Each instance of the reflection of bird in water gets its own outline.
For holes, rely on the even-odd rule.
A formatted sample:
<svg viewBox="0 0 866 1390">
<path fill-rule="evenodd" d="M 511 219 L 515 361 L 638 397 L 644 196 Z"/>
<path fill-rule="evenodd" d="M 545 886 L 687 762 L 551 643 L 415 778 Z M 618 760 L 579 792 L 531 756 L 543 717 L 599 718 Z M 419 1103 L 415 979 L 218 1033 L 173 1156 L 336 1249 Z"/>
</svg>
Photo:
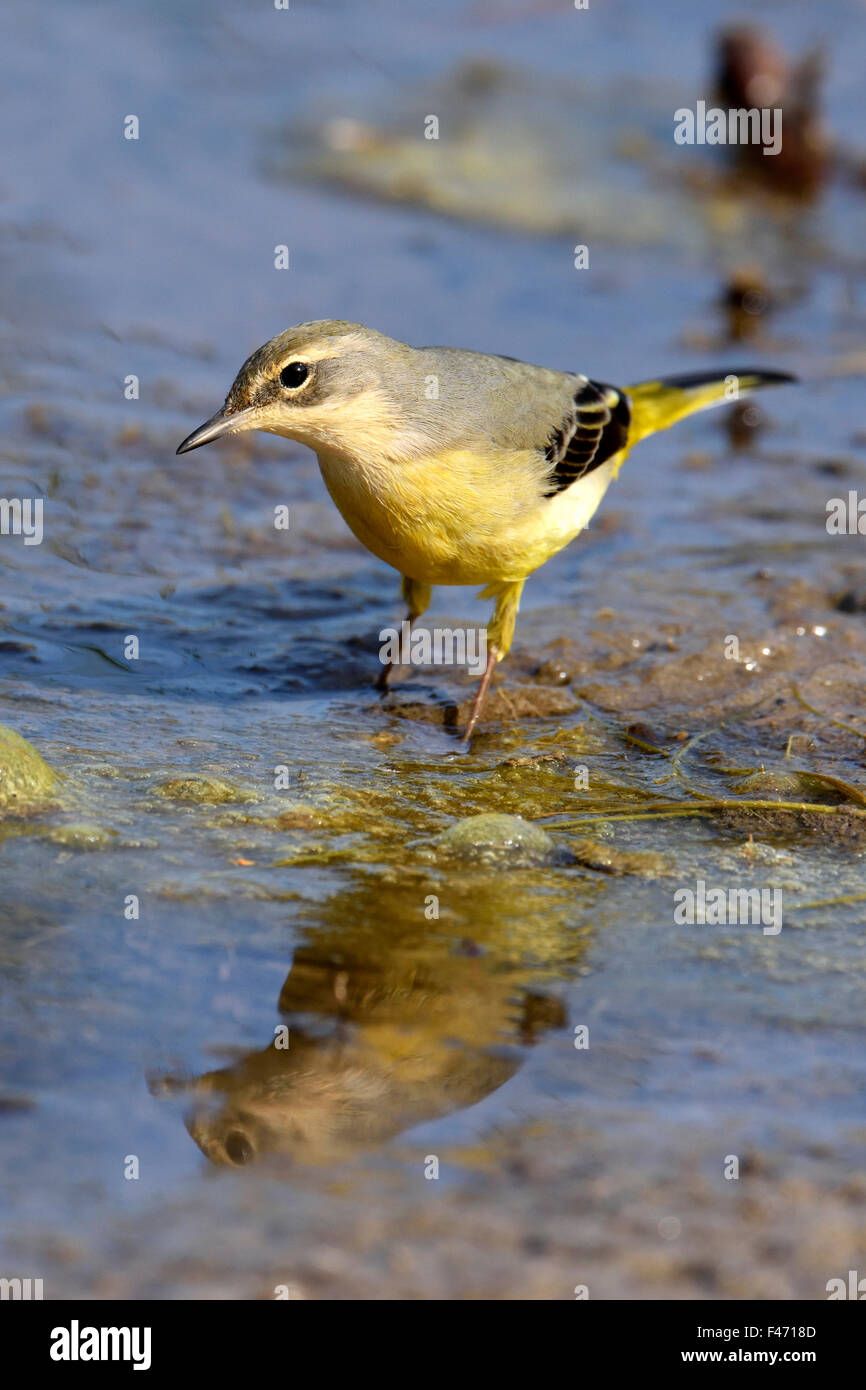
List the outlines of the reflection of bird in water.
<svg viewBox="0 0 866 1390">
<path fill-rule="evenodd" d="M 419 914 L 417 889 L 385 888 L 376 878 L 357 890 L 338 895 L 328 904 L 328 916 L 343 914 L 344 927 L 313 931 L 306 947 L 298 951 L 279 997 L 279 1010 L 288 1023 L 288 1048 L 280 1047 L 281 1032 L 268 1047 L 246 1054 L 233 1064 L 191 1080 L 163 1076 L 152 1089 L 192 1095 L 194 1104 L 186 1125 L 202 1152 L 216 1164 L 242 1165 L 268 1153 L 311 1164 L 343 1160 L 359 1150 L 377 1147 L 406 1128 L 474 1104 L 502 1086 L 520 1066 L 518 1046 L 565 1022 L 560 1002 L 531 987 L 538 975 L 523 952 L 509 947 L 509 909 L 525 910 L 530 926 L 539 901 L 513 890 L 510 906 L 499 890 L 490 892 L 471 943 L 460 943 Z M 568 899 L 548 898 L 547 936 L 561 926 Z M 568 966 L 582 949 L 562 931 L 562 950 Z M 495 944 L 497 914 L 500 950 Z"/>
</svg>

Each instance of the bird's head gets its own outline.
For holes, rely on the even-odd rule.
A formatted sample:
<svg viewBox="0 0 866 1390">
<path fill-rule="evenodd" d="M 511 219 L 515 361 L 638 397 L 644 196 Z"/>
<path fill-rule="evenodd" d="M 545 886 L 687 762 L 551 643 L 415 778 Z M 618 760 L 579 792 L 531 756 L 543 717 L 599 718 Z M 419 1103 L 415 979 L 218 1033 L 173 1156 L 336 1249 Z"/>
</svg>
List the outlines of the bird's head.
<svg viewBox="0 0 866 1390">
<path fill-rule="evenodd" d="M 315 449 L 336 449 L 350 452 L 377 451 L 398 444 L 405 422 L 398 403 L 405 395 L 405 382 L 416 374 L 411 364 L 414 350 L 362 325 L 342 321 L 324 320 L 299 325 L 271 339 L 249 357 L 238 373 L 222 408 L 182 442 L 176 453 L 182 454 L 235 431 L 259 430 L 293 438 Z"/>
</svg>

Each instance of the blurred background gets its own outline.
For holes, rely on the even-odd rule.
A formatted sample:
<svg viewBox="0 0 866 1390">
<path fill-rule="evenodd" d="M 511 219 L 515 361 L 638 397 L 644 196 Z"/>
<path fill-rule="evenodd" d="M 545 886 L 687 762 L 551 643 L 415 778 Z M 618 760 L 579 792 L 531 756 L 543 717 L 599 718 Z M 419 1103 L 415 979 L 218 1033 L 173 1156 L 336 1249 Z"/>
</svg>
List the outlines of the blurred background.
<svg viewBox="0 0 866 1390">
<path fill-rule="evenodd" d="M 551 0 L 441 0 L 436 5 L 169 0 L 7 4 L 2 23 L 0 495 L 44 499 L 44 543 L 0 536 L 0 721 L 31 745 L 4 744 L 26 794 L 0 803 L 0 1145 L 5 1209 L 0 1274 L 45 1278 L 45 1297 L 208 1297 L 479 1298 L 662 1297 L 823 1297 L 826 1280 L 864 1266 L 863 1059 L 863 537 L 827 535 L 827 500 L 864 486 L 866 17 L 862 0 L 768 0 L 757 26 L 728 0 L 592 0 L 588 11 Z M 177 459 L 176 443 L 217 408 L 246 355 L 289 324 L 326 316 L 361 321 L 400 339 L 500 352 L 622 384 L 678 370 L 764 365 L 796 373 L 804 383 L 693 421 L 640 447 L 587 534 L 528 584 L 514 658 L 473 760 L 455 758 L 447 727 L 468 693 L 455 673 L 412 674 L 383 705 L 372 694 L 379 630 L 399 617 L 395 577 L 357 545 L 329 503 L 313 456 L 285 441 L 247 436 Z M 701 936 L 672 924 L 672 891 L 701 877 L 727 886 L 780 885 L 792 912 L 779 939 L 737 927 Z M 675 144 L 674 112 L 697 104 L 782 108 L 783 153 Z M 494 811 L 540 820 L 553 840 L 534 857 L 453 853 L 437 839 L 469 816 Z M 615 820 L 616 815 L 700 793 L 856 808 L 830 819 L 735 813 L 719 819 Z M 482 621 L 487 609 L 465 591 L 438 591 L 431 620 Z M 590 767 L 590 794 L 575 796 L 574 765 Z M 722 1179 L 728 1154 L 740 1155 L 741 1181 Z M 739 635 L 742 660 L 724 661 L 726 635 Z M 273 529 L 278 504 L 291 507 L 290 532 Z"/>
</svg>

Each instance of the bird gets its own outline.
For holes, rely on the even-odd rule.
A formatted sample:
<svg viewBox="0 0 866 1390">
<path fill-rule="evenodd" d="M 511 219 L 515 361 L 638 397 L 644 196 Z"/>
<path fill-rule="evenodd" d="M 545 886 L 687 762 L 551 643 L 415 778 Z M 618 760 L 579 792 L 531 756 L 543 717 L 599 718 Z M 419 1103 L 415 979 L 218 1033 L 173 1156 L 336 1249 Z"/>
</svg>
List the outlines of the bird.
<svg viewBox="0 0 866 1390">
<path fill-rule="evenodd" d="M 694 412 L 755 389 L 794 381 L 788 373 L 758 369 L 728 369 L 662 377 L 619 389 L 584 375 L 531 364 L 515 358 L 454 347 L 416 348 L 363 325 L 342 320 L 318 320 L 288 328 L 251 353 L 240 369 L 220 410 L 182 441 L 176 452 L 181 455 L 230 434 L 256 429 L 295 440 L 315 451 L 326 488 L 350 529 L 367 549 L 398 572 L 409 623 L 414 625 L 429 606 L 432 586 L 483 586 L 479 597 L 495 602 L 487 632 L 486 663 L 463 737 L 467 747 L 480 718 L 495 667 L 510 652 L 522 590 L 528 577 L 585 529 L 634 444 Z M 392 668 L 385 666 L 378 684 L 386 689 Z"/>
</svg>

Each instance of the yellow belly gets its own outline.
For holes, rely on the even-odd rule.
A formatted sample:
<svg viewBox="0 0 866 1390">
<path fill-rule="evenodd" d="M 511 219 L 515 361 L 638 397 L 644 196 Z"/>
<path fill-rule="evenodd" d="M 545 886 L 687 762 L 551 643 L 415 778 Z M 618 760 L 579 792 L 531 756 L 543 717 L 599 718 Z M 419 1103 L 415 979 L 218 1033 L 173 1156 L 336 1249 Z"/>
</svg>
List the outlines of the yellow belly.
<svg viewBox="0 0 866 1390">
<path fill-rule="evenodd" d="M 350 529 L 371 552 L 404 575 L 424 583 L 444 585 L 471 585 L 523 579 L 566 545 L 588 523 L 620 461 L 613 461 L 552 499 L 542 497 L 544 464 L 535 453 L 499 451 L 483 454 L 454 451 L 439 457 L 369 464 L 331 453 L 318 455 L 324 482 Z"/>
</svg>

